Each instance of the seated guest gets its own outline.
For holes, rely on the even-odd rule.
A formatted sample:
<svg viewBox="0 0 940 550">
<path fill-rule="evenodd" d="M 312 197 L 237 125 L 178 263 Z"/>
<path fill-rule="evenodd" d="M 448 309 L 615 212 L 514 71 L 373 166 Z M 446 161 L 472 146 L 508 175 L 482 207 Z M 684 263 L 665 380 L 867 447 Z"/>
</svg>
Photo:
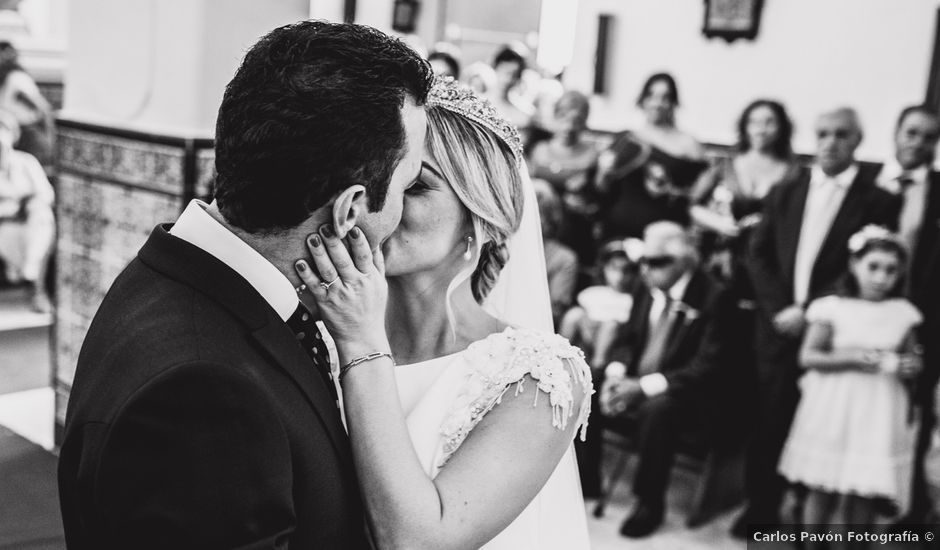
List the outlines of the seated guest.
<svg viewBox="0 0 940 550">
<path fill-rule="evenodd" d="M 43 164 L 52 164 L 54 128 L 52 108 L 41 92 L 35 81 L 19 62 L 19 53 L 10 42 L 0 40 L 0 110 L 12 115 L 20 128 L 18 140 L 16 144 L 17 149 L 30 153 Z"/>
<path fill-rule="evenodd" d="M 841 108 L 822 114 L 816 122 L 817 156 L 812 170 L 805 170 L 795 179 L 776 185 L 766 197 L 761 221 L 755 229 L 751 244 L 750 265 L 758 309 L 756 326 L 758 403 L 754 433 L 748 448 L 746 480 L 748 507 L 731 528 L 735 536 L 746 536 L 748 525 L 780 523 L 779 511 L 786 482 L 777 474 L 777 467 L 799 398 L 798 380 L 798 351 L 806 323 L 805 309 L 812 300 L 835 291 L 848 266 L 848 238 L 866 225 L 872 224 L 895 228 L 900 207 L 898 199 L 874 184 L 879 167 L 857 163 L 854 154 L 862 139 L 862 131 L 856 112 L 848 108 Z"/>
<path fill-rule="evenodd" d="M 632 486 L 637 502 L 619 530 L 626 537 L 643 537 L 655 531 L 663 522 L 665 497 L 671 468 L 681 433 L 709 433 L 714 421 L 706 420 L 724 400 L 717 395 L 722 386 L 722 369 L 727 363 L 733 336 L 727 333 L 727 319 L 733 305 L 725 288 L 699 268 L 696 250 L 688 232 L 673 222 L 657 222 L 645 230 L 642 275 L 647 285 L 635 291 L 629 320 L 618 333 L 608 369 L 619 367 L 626 377 L 604 381 L 599 400 L 603 415 L 616 415 L 634 427 L 639 457 Z"/>
<path fill-rule="evenodd" d="M 642 254 L 642 242 L 635 239 L 612 241 L 600 249 L 599 256 L 600 284 L 588 287 L 578 293 L 576 300 L 577 304 L 565 313 L 558 332 L 586 353 L 590 366 L 606 366 L 606 352 L 618 325 L 628 322 L 633 300 L 633 292 L 640 282 L 638 260 Z"/>
<path fill-rule="evenodd" d="M 561 317 L 573 302 L 579 271 L 577 255 L 568 247 L 557 240 L 556 236 L 563 221 L 563 213 L 561 203 L 551 186 L 546 182 L 537 179 L 533 181 L 540 214 L 545 259 L 553 317 L 556 327 L 560 323 Z"/>
<path fill-rule="evenodd" d="M 511 44 L 503 47 L 497 52 L 492 65 L 496 78 L 496 84 L 495 89 L 490 90 L 487 96 L 498 111 L 523 134 L 523 143 L 527 142 L 527 130 L 534 112 L 534 107 L 521 96 L 519 89 L 521 85 L 523 72 L 526 68 L 526 60 L 527 52 L 521 44 Z"/>
<path fill-rule="evenodd" d="M 54 192 L 39 162 L 29 153 L 13 150 L 13 145 L 18 137 L 19 127 L 14 118 L 5 112 L 0 117 L 0 261 L 4 263 L 6 281 L 14 283 L 26 282 L 32 289 L 32 306 L 36 311 L 47 312 L 51 310 L 51 303 L 44 286 L 45 276 L 55 236 L 55 223 L 53 211 Z"/>
<path fill-rule="evenodd" d="M 440 76 L 448 76 L 459 80 L 460 76 L 460 64 L 458 60 L 458 55 L 455 49 L 446 44 L 439 44 L 436 49 L 429 54 L 427 58 L 435 75 Z"/>
<path fill-rule="evenodd" d="M 542 179 L 550 183 L 562 199 L 565 216 L 565 226 L 558 238 L 576 251 L 583 266 L 594 263 L 595 243 L 594 228 L 596 216 L 599 209 L 597 194 L 593 182 L 596 170 L 598 151 L 593 144 L 583 139 L 589 112 L 588 98 L 580 92 L 569 91 L 564 93 L 554 106 L 554 118 L 551 125 L 552 137 L 535 145 L 529 158 L 529 169 L 533 177 Z"/>
<path fill-rule="evenodd" d="M 484 62 L 480 61 L 471 64 L 462 72 L 463 80 L 476 94 L 481 96 L 490 97 L 496 87 L 496 75 L 491 66 Z"/>
<path fill-rule="evenodd" d="M 705 162 L 672 156 L 626 132 L 617 139 L 608 151 L 602 154 L 599 164 L 597 185 L 600 195 L 601 210 L 599 214 L 602 240 L 630 238 L 641 238 L 645 227 L 657 221 L 671 221 L 683 226 L 689 226 L 689 191 L 695 181 L 708 166 Z"/>
<path fill-rule="evenodd" d="M 899 235 L 904 245 L 910 252 L 907 270 L 908 275 L 905 294 L 920 310 L 925 318 L 919 337 L 923 347 L 924 370 L 919 381 L 915 399 L 921 410 L 921 423 L 915 456 L 915 465 L 912 483 L 913 495 L 910 512 L 902 523 L 909 524 L 926 523 L 931 506 L 925 479 L 925 460 L 937 421 L 934 411 L 935 390 L 940 374 L 940 344 L 933 335 L 940 334 L 940 259 L 940 173 L 933 169 L 937 145 L 940 140 L 940 118 L 934 110 L 925 105 L 906 107 L 898 118 L 895 135 L 895 156 L 887 162 L 878 179 L 879 185 L 901 197 L 903 204 L 898 223 Z"/>
</svg>

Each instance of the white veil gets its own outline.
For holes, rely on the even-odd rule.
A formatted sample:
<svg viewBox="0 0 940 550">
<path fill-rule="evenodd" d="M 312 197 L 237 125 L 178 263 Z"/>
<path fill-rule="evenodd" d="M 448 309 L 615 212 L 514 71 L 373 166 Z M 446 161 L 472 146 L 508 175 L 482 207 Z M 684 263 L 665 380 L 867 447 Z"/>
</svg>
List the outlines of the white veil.
<svg viewBox="0 0 940 550">
<path fill-rule="evenodd" d="M 509 259 L 501 271 L 496 284 L 484 301 L 483 306 L 486 311 L 495 317 L 513 326 L 548 331 L 554 331 L 539 212 L 535 191 L 524 162 L 520 164 L 519 169 L 522 176 L 524 201 L 523 214 L 518 231 L 508 240 Z"/>
</svg>

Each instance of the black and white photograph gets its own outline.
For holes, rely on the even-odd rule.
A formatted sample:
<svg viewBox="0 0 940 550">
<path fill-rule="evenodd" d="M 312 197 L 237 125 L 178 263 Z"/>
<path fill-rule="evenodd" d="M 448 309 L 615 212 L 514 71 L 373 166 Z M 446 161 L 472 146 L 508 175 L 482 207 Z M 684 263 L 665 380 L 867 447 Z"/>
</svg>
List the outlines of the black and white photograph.
<svg viewBox="0 0 940 550">
<path fill-rule="evenodd" d="M 938 549 L 940 543 L 940 0 L 0 0 L 0 550 L 789 550 Z"/>
</svg>

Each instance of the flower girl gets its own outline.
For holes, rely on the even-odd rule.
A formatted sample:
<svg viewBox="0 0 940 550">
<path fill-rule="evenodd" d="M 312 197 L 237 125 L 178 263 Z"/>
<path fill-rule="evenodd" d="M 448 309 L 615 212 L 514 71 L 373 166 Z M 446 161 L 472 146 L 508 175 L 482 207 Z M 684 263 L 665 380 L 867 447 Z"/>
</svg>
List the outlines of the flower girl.
<svg viewBox="0 0 940 550">
<path fill-rule="evenodd" d="M 806 371 L 800 382 L 802 396 L 778 468 L 783 476 L 810 489 L 804 507 L 803 524 L 838 524 L 873 525 L 877 501 L 891 501 L 901 513 L 909 506 L 916 428 L 908 387 L 923 367 L 913 330 L 921 321 L 921 313 L 908 301 L 901 297 L 907 253 L 894 234 L 879 226 L 867 226 L 849 239 L 850 263 L 842 293 L 817 299 L 809 305 L 806 315 L 809 324 L 800 354 L 800 363 Z"/>
</svg>

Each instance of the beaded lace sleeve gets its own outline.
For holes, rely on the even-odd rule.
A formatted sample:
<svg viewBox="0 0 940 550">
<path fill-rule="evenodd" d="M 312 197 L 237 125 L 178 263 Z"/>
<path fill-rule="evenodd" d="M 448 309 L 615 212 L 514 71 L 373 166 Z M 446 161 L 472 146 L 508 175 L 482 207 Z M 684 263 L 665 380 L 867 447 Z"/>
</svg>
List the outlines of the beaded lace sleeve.
<svg viewBox="0 0 940 550">
<path fill-rule="evenodd" d="M 503 332 L 474 343 L 465 352 L 469 369 L 463 386 L 440 428 L 444 441 L 439 467 L 443 465 L 460 446 L 470 432 L 491 409 L 501 402 L 503 395 L 512 388 L 516 397 L 527 390 L 527 375 L 536 386 L 533 392 L 533 407 L 541 399 L 549 398 L 552 408 L 552 425 L 560 430 L 566 429 L 569 421 L 574 420 L 583 440 L 590 410 L 590 396 L 593 392 L 590 369 L 581 350 L 571 345 L 562 336 L 538 331 L 508 328 Z M 575 404 L 573 390 L 575 383 L 583 389 L 582 401 Z"/>
</svg>

